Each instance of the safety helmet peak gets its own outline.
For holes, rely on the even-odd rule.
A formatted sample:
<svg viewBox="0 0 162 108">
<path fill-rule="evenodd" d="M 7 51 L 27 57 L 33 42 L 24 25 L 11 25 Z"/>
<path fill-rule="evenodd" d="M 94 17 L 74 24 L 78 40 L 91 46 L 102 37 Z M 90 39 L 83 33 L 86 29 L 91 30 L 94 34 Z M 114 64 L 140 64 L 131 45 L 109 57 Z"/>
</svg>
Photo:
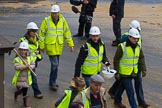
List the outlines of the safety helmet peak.
<svg viewBox="0 0 162 108">
<path fill-rule="evenodd" d="M 133 28 L 141 30 L 141 27 L 139 21 L 136 20 L 132 20 L 129 25 L 132 29 Z"/>
<path fill-rule="evenodd" d="M 138 30 L 134 28 L 131 28 L 128 33 L 128 35 L 133 37 L 136 38 L 140 38 L 140 35 Z"/>
<path fill-rule="evenodd" d="M 30 22 L 27 24 L 27 28 L 25 29 L 29 29 L 27 30 L 32 29 L 38 30 L 39 29 L 36 23 L 32 22 Z"/>
<path fill-rule="evenodd" d="M 51 9 L 51 12 L 58 13 L 56 12 L 60 12 L 60 8 L 59 5 L 53 5 Z"/>
<path fill-rule="evenodd" d="M 28 50 L 29 48 L 29 46 L 27 42 L 21 42 L 19 46 L 20 49 L 24 49 Z"/>
<path fill-rule="evenodd" d="M 100 35 L 101 33 L 99 27 L 95 26 L 91 27 L 89 34 L 94 35 Z"/>
</svg>

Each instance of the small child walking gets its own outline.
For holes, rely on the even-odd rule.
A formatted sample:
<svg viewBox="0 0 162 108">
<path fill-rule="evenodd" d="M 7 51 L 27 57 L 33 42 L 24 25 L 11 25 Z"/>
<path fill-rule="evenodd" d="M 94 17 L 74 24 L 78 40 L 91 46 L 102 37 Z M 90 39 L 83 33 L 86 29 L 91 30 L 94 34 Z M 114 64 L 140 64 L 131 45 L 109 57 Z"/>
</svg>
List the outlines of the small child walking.
<svg viewBox="0 0 162 108">
<path fill-rule="evenodd" d="M 18 52 L 19 56 L 15 57 L 13 61 L 14 65 L 14 68 L 16 71 L 12 81 L 12 84 L 17 87 L 17 91 L 15 91 L 14 96 L 15 101 L 17 102 L 17 97 L 22 94 L 23 98 L 23 103 L 26 108 L 31 108 L 31 106 L 29 104 L 29 96 L 27 94 L 29 86 L 32 84 L 32 79 L 31 74 L 32 74 L 29 68 L 33 69 L 35 68 L 35 64 L 31 57 L 27 55 L 29 54 L 28 53 L 29 47 L 27 42 L 21 42 L 19 47 Z M 24 60 L 27 64 L 26 64 L 22 61 Z M 19 57 L 20 56 L 22 57 Z"/>
</svg>

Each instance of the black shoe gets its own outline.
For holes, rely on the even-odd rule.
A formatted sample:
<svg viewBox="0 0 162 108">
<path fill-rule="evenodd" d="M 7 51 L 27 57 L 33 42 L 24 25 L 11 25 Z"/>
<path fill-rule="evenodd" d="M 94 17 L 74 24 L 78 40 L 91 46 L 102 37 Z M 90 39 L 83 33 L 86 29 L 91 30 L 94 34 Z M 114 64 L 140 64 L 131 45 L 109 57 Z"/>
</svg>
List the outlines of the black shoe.
<svg viewBox="0 0 162 108">
<path fill-rule="evenodd" d="M 83 35 L 78 33 L 74 35 L 72 36 L 74 37 L 83 37 Z"/>
<path fill-rule="evenodd" d="M 57 91 L 57 90 L 59 86 L 57 85 L 53 85 L 49 88 L 51 88 L 51 90 L 56 91 Z"/>
<path fill-rule="evenodd" d="M 43 98 L 43 94 L 41 93 L 33 96 L 38 99 L 42 99 Z"/>
<path fill-rule="evenodd" d="M 114 102 L 115 107 L 122 108 L 126 108 L 126 106 L 124 104 L 120 103 L 118 103 Z"/>
<path fill-rule="evenodd" d="M 144 104 L 139 104 L 139 107 L 146 108 L 148 108 L 150 105 L 146 103 L 142 103 Z"/>
<path fill-rule="evenodd" d="M 115 96 L 112 92 L 108 91 L 108 93 L 113 100 L 115 97 Z"/>
</svg>

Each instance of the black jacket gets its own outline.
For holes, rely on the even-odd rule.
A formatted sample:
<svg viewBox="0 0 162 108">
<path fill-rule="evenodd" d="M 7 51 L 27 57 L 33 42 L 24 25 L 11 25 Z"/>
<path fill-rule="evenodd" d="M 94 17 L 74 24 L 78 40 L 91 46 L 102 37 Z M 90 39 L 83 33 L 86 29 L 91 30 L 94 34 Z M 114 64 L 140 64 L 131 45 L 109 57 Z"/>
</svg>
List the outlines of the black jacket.
<svg viewBox="0 0 162 108">
<path fill-rule="evenodd" d="M 74 77 L 79 77 L 80 75 L 81 70 L 81 66 L 82 66 L 85 60 L 88 55 L 88 48 L 87 44 L 84 44 L 80 49 L 80 51 L 78 57 L 76 61 L 75 68 L 75 72 Z M 99 46 L 102 45 L 104 46 L 103 60 L 101 61 L 104 62 L 102 63 L 109 62 L 107 56 L 106 58 L 106 53 L 105 46 L 103 42 L 101 42 L 100 38 L 98 42 L 99 43 L 95 43 L 90 39 L 86 42 L 92 45 L 92 47 L 94 47 L 98 53 L 99 51 Z M 85 75 L 88 76 L 90 75 Z M 83 73 L 82 75 L 84 75 Z"/>
<path fill-rule="evenodd" d="M 110 5 L 109 14 L 110 16 L 115 15 L 116 17 L 120 17 L 123 18 L 124 16 L 124 8 L 125 0 L 113 0 Z"/>
<path fill-rule="evenodd" d="M 94 12 L 95 9 L 97 4 L 97 0 L 89 0 L 89 3 L 88 4 L 84 4 L 82 3 L 81 11 L 84 15 L 84 13 Z"/>
</svg>

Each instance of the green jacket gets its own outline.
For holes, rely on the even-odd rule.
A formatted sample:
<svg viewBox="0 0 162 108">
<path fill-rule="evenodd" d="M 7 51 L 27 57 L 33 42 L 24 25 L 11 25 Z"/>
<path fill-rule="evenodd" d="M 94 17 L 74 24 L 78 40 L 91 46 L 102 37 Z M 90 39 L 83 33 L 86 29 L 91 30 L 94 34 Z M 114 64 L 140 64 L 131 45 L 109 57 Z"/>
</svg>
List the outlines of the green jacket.
<svg viewBox="0 0 162 108">
<path fill-rule="evenodd" d="M 117 48 L 113 61 L 115 71 L 116 69 L 117 71 L 118 73 L 119 71 L 119 67 L 120 61 L 123 55 L 123 51 L 121 46 L 120 44 Z M 140 68 L 140 69 L 142 72 L 147 70 L 146 69 L 146 68 L 144 55 L 142 49 L 142 47 L 140 51 L 138 64 Z M 129 74 L 128 76 L 130 76 Z M 127 46 L 127 45 L 126 44 L 126 46 Z M 126 74 L 126 76 L 127 76 L 127 75 Z"/>
<path fill-rule="evenodd" d="M 136 75 L 138 71 L 138 63 L 140 51 L 140 47 L 138 44 L 134 50 L 133 50 L 131 46 L 126 46 L 126 42 L 120 44 L 122 48 L 123 55 L 121 59 L 120 60 L 119 69 L 119 73 L 122 75 L 131 75 L 133 71 Z"/>
</svg>

